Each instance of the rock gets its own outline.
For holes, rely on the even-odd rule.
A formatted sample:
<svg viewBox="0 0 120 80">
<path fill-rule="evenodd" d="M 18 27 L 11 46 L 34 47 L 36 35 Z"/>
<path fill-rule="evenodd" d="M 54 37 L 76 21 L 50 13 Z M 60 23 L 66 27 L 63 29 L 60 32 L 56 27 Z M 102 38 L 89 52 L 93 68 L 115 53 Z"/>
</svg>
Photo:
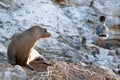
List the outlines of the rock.
<svg viewBox="0 0 120 80">
<path fill-rule="evenodd" d="M 109 0 L 96 0 L 94 1 L 94 5 L 100 11 L 100 13 L 106 14 L 106 15 L 111 15 L 111 16 L 120 16 L 119 12 L 120 12 L 120 8 L 119 9 L 120 1 L 119 0 L 111 0 L 110 2 Z M 117 3 L 116 5 L 115 3 Z M 114 4 L 115 4 L 115 5 Z"/>
<path fill-rule="evenodd" d="M 97 80 L 95 79 L 100 80 L 112 80 L 110 79 L 116 80 L 120 78 L 111 73 L 106 71 L 105 69 L 99 67 L 94 65 L 90 67 L 91 66 L 85 66 L 87 67 L 83 66 L 81 65 L 83 64 L 79 63 L 76 65 L 70 64 L 72 63 L 67 64 L 63 62 L 59 61 L 61 62 L 58 61 L 56 64 L 55 62 L 53 67 L 51 67 L 53 72 L 52 73 L 53 76 L 56 76 L 55 80 L 57 79 L 58 80 L 67 80 L 65 79 L 74 80 Z M 59 79 L 56 78 L 60 77 L 59 78 Z"/>
<path fill-rule="evenodd" d="M 119 41 L 118 42 L 120 41 L 120 25 L 114 25 L 112 26 L 111 26 L 109 30 L 110 34 L 110 37 L 108 38 L 112 39 L 117 40 L 113 42 L 115 42 Z M 120 45 L 119 43 L 117 44 Z"/>
<path fill-rule="evenodd" d="M 4 56 L 4 58 L 7 57 L 7 47 L 2 43 L 0 43 L 0 48 L 1 46 L 0 53 L 0 54 Z M 7 59 L 6 58 L 6 60 L 7 60 Z"/>
<path fill-rule="evenodd" d="M 7 79 L 12 80 L 26 80 L 26 72 L 19 66 L 15 66 L 15 70 L 14 67 L 9 64 L 1 64 L 0 67 L 1 65 L 0 71 L 0 75 L 1 73 L 0 78 L 2 80 L 9 80 Z"/>
<path fill-rule="evenodd" d="M 37 80 L 39 79 L 46 80 L 44 79 L 48 80 L 49 79 L 54 80 L 52 79 L 57 80 L 67 80 L 65 79 L 74 80 L 97 80 L 95 79 L 100 80 L 119 80 L 120 78 L 120 77 L 115 75 L 114 72 L 113 73 L 111 69 L 109 69 L 103 68 L 95 65 L 89 66 L 81 62 L 77 63 L 78 64 L 73 64 L 69 62 L 59 61 L 55 60 L 51 60 L 48 62 L 52 64 L 52 65 L 47 67 L 47 72 L 46 70 L 42 72 L 33 71 L 29 69 L 24 67 L 25 68 L 18 66 L 20 65 L 15 65 L 15 67 L 14 67 L 9 64 L 1 64 L 0 71 L 0 79 L 3 80 L 8 80 L 9 77 L 9 80 L 26 80 L 26 79 L 28 80 L 33 79 Z"/>
<path fill-rule="evenodd" d="M 120 57 L 120 48 L 117 48 L 116 51 L 116 55 L 119 59 Z"/>
<path fill-rule="evenodd" d="M 89 6 L 92 0 L 84 0 L 86 1 L 80 0 L 74 0 L 74 3 L 77 4 L 81 5 L 82 6 Z"/>
<path fill-rule="evenodd" d="M 99 49 L 97 47 L 93 46 L 86 46 L 87 49 L 91 54 L 92 55 L 95 57 L 98 57 L 95 55 L 99 55 L 100 53 Z"/>
<path fill-rule="evenodd" d="M 18 77 L 23 80 L 25 80 L 27 76 L 26 73 L 26 71 L 20 66 L 19 65 L 15 65 L 14 69 L 19 76 Z"/>
<path fill-rule="evenodd" d="M 13 11 L 17 10 L 22 7 L 21 6 L 21 5 L 18 4 L 16 0 L 12 0 L 6 1 L 7 0 L 3 0 L 0 2 L 0 6 L 8 11 L 12 12 Z"/>
<path fill-rule="evenodd" d="M 120 54 L 120 48 L 117 48 L 116 51 L 119 56 Z"/>
<path fill-rule="evenodd" d="M 115 28 L 118 26 L 120 25 L 120 21 L 119 17 L 115 16 L 107 16 L 107 20 L 106 23 L 109 28 L 110 26 L 110 29 L 114 27 Z M 119 28 L 120 27 L 118 27 L 118 28 Z M 114 29 L 113 28 L 113 30 L 114 30 Z"/>
</svg>

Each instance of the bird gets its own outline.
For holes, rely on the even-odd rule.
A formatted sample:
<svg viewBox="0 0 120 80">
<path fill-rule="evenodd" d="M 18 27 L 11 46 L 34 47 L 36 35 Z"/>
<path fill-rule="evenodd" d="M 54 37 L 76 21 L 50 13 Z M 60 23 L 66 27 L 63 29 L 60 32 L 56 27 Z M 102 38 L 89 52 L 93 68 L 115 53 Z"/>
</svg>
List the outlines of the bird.
<svg viewBox="0 0 120 80">
<path fill-rule="evenodd" d="M 105 16 L 100 16 L 100 23 L 101 24 L 97 25 L 96 30 L 96 35 L 99 37 L 103 38 L 107 38 L 109 36 L 108 32 L 108 28 L 105 23 L 106 21 L 106 20 Z"/>
<path fill-rule="evenodd" d="M 106 40 L 109 36 L 108 32 L 109 33 L 108 27 L 106 25 L 106 17 L 104 16 L 100 16 L 100 20 L 99 18 L 100 23 L 97 25 L 96 30 L 96 35 L 98 36 L 98 40 L 104 44 Z"/>
</svg>

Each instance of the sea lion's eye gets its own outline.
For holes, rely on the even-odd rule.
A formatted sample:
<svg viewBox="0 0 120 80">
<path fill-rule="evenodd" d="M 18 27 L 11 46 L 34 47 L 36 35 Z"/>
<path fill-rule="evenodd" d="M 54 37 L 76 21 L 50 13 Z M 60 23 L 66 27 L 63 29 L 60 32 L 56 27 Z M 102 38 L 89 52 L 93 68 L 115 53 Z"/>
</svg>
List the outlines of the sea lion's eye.
<svg viewBox="0 0 120 80">
<path fill-rule="evenodd" d="M 46 32 L 47 32 L 47 29 L 43 30 Z"/>
</svg>

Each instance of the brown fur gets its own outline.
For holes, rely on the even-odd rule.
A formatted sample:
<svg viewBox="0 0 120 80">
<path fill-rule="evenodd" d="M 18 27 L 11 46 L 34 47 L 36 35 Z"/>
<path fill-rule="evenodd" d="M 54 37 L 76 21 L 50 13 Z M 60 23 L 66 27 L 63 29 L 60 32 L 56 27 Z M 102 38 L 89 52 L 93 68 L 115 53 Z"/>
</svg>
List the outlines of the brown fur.
<svg viewBox="0 0 120 80">
<path fill-rule="evenodd" d="M 52 1 L 58 4 L 67 4 L 68 2 L 68 0 L 54 0 Z"/>
<path fill-rule="evenodd" d="M 31 54 L 33 52 L 31 52 L 34 48 L 35 45 L 40 38 L 47 38 L 51 36 L 51 33 L 47 32 L 47 29 L 44 28 L 38 25 L 36 26 L 34 26 L 20 34 L 12 40 L 8 47 L 8 53 L 7 51 L 8 57 L 8 62 L 13 65 L 19 64 L 17 65 L 25 66 L 27 64 L 27 60 Z"/>
<path fill-rule="evenodd" d="M 70 6 L 75 5 L 73 0 L 52 0 L 55 4 L 59 4 L 64 6 L 68 6 L 66 5 Z"/>
</svg>

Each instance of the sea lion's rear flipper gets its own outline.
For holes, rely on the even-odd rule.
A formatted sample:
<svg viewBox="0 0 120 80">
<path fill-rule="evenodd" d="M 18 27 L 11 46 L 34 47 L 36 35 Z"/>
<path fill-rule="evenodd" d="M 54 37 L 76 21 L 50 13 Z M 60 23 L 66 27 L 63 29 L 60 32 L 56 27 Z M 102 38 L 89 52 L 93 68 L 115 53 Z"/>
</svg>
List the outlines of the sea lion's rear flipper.
<svg viewBox="0 0 120 80">
<path fill-rule="evenodd" d="M 33 48 L 27 60 L 27 63 L 26 63 L 29 68 L 33 70 L 39 71 L 43 71 L 47 70 L 47 67 L 51 65 L 47 62 L 49 61 L 41 55 L 34 49 Z"/>
<path fill-rule="evenodd" d="M 48 64 L 42 60 L 33 60 L 35 61 L 31 61 L 29 64 L 29 67 L 33 69 L 33 70 L 40 71 L 42 72 L 47 71 L 47 67 L 52 65 L 50 64 Z"/>
</svg>

